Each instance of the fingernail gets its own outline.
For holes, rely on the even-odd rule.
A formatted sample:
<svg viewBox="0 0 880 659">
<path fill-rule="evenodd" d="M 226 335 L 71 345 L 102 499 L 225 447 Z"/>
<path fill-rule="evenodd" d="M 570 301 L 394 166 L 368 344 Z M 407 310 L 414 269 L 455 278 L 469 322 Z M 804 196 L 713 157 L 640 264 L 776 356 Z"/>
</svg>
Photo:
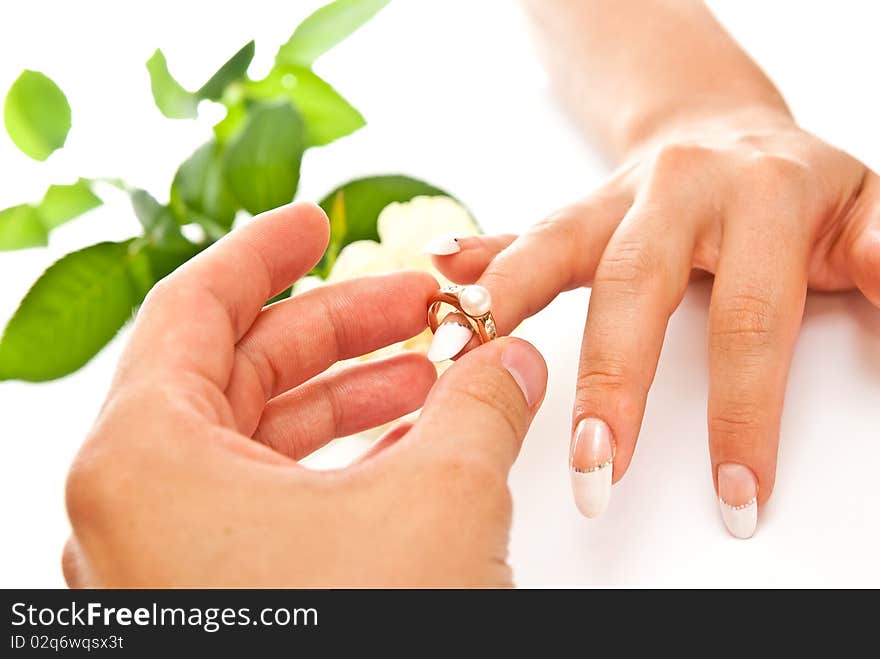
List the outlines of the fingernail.
<svg viewBox="0 0 880 659">
<path fill-rule="evenodd" d="M 526 344 L 517 341 L 506 344 L 502 357 L 502 363 L 519 386 L 529 407 L 533 408 L 541 399 L 546 383 L 546 368 L 542 359 L 535 349 Z"/>
<path fill-rule="evenodd" d="M 757 480 L 753 472 L 746 466 L 735 463 L 723 463 L 718 466 L 718 486 L 719 502 L 722 518 L 729 532 L 734 536 L 741 539 L 750 538 L 756 530 L 758 510 L 757 501 Z"/>
<path fill-rule="evenodd" d="M 613 460 L 615 448 L 610 429 L 606 423 L 596 418 L 585 418 L 578 423 L 575 429 L 570 460 L 571 481 L 575 502 L 580 512 L 588 518 L 598 517 L 606 508 L 610 498 L 613 470 Z"/>
<path fill-rule="evenodd" d="M 435 255 L 449 255 L 457 253 L 461 250 L 457 237 L 450 235 L 446 235 L 434 239 L 427 244 L 423 249 L 424 253 Z"/>
<path fill-rule="evenodd" d="M 459 353 L 472 338 L 473 333 L 470 328 L 455 322 L 441 323 L 435 332 L 427 354 L 428 359 L 433 362 L 438 362 L 450 359 Z"/>
</svg>

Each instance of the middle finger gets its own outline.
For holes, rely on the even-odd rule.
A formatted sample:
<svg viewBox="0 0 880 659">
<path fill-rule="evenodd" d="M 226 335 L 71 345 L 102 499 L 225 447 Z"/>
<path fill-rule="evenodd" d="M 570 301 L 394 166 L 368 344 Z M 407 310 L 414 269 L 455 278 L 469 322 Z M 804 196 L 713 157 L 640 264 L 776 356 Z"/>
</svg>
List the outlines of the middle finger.
<svg viewBox="0 0 880 659">
<path fill-rule="evenodd" d="M 265 308 L 247 333 L 237 344 L 232 372 L 226 391 L 240 430 L 246 434 L 253 433 L 266 402 L 323 371 L 336 362 L 363 354 L 414 336 L 426 327 L 426 303 L 438 284 L 429 274 L 421 272 L 401 272 L 388 275 L 361 278 L 321 287 Z"/>
</svg>

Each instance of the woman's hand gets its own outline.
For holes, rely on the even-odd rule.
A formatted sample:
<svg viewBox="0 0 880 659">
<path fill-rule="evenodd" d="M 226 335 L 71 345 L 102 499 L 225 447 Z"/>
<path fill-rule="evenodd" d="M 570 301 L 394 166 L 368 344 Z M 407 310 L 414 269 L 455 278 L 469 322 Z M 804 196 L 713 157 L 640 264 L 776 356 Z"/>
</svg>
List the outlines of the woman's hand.
<svg viewBox="0 0 880 659">
<path fill-rule="evenodd" d="M 511 509 L 506 476 L 545 390 L 546 368 L 540 355 L 526 342 L 506 339 L 491 343 L 464 358 L 432 388 L 436 372 L 424 357 L 410 353 L 324 372 L 334 363 L 410 337 L 424 330 L 426 301 L 437 284 L 425 273 L 401 273 L 326 286 L 264 308 L 262 303 L 313 268 L 329 239 L 326 216 L 313 205 L 296 204 L 263 214 L 198 256 L 154 288 L 139 313 L 134 331 L 101 414 L 70 472 L 66 494 L 73 532 L 64 556 L 65 576 L 72 586 L 389 586 L 510 585 L 512 576 L 506 560 Z M 397 425 L 352 467 L 328 472 L 309 471 L 295 462 L 332 439 L 387 422 L 424 404 L 416 425 Z"/>
<path fill-rule="evenodd" d="M 621 479 L 630 463 L 669 317 L 683 298 L 692 269 L 715 273 L 708 325 L 710 384 L 708 412 L 709 443 L 713 473 L 725 523 L 734 535 L 748 538 L 755 529 L 757 511 L 773 490 L 780 420 L 787 375 L 808 289 L 831 291 L 859 288 L 874 304 L 880 305 L 880 178 L 860 162 L 798 128 L 785 112 L 750 110 L 687 123 L 639 149 L 597 192 L 559 211 L 517 239 L 508 236 L 462 239 L 459 253 L 435 257 L 436 266 L 456 282 L 485 285 L 496 301 L 493 311 L 500 332 L 505 333 L 549 303 L 559 292 L 582 286 L 593 286 L 579 368 L 570 459 L 575 497 L 581 512 L 591 517 L 603 512 L 612 482 Z"/>
</svg>

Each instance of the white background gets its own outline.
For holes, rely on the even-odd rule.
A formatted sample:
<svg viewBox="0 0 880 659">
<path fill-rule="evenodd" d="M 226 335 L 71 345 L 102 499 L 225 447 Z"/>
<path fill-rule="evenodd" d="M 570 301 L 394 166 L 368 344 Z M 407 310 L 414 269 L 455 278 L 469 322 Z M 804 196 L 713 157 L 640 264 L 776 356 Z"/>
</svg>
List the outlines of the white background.
<svg viewBox="0 0 880 659">
<path fill-rule="evenodd" d="M 521 586 L 880 586 L 880 490 L 875 479 L 880 463 L 880 314 L 857 295 L 811 296 L 791 375 L 783 425 L 779 475 L 774 497 L 762 514 L 756 537 L 746 542 L 730 539 L 717 516 L 706 447 L 705 326 L 708 284 L 695 285 L 672 321 L 634 462 L 602 519 L 591 522 L 579 517 L 570 499 L 566 461 L 570 413 L 586 291 L 566 294 L 522 331 L 545 353 L 551 372 L 548 397 L 511 478 L 516 502 L 511 557 Z M 513 1 L 397 0 L 371 24 L 321 61 L 318 70 L 364 113 L 370 125 L 356 135 L 306 155 L 300 196 L 314 199 L 353 175 L 398 171 L 419 176 L 454 192 L 469 206 L 487 231 L 519 230 L 599 183 L 606 169 L 556 108 L 530 46 L 524 20 Z M 253 74 L 268 70 L 275 49 L 316 2 L 154 2 L 31 2 L 6 5 L 0 25 L 0 90 L 4 93 L 23 67 L 41 70 L 55 79 L 70 97 L 74 125 L 66 148 L 42 165 L 28 159 L 0 134 L 0 207 L 39 199 L 48 183 L 73 181 L 77 176 L 120 176 L 164 198 L 175 166 L 206 138 L 218 113 L 208 108 L 198 123 L 166 121 L 153 106 L 144 63 L 156 47 L 163 47 L 175 76 L 194 89 L 247 40 L 258 40 Z M 865 0 L 842 2 L 713 2 L 721 19 L 779 85 L 804 125 L 880 170 L 879 4 Z M 61 586 L 59 555 L 67 530 L 62 491 L 66 469 L 100 405 L 124 339 L 124 333 L 84 369 L 60 381 L 41 385 L 0 382 L 0 586 Z M 0 254 L 0 322 L 4 322 L 40 272 L 60 255 L 100 239 L 120 239 L 136 233 L 137 226 L 125 200 L 112 198 L 105 207 L 55 232 L 49 249 Z"/>
</svg>

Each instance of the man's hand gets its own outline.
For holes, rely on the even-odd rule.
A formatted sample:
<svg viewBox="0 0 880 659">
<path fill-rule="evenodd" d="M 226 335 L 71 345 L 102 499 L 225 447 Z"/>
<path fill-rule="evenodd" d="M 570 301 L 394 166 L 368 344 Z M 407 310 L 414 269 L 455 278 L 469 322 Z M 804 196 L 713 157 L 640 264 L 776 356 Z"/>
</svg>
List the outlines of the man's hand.
<svg viewBox="0 0 880 659">
<path fill-rule="evenodd" d="M 512 583 L 506 560 L 511 508 L 506 476 L 546 387 L 546 368 L 540 355 L 524 341 L 503 339 L 484 346 L 451 368 L 432 389 L 436 373 L 426 358 L 411 353 L 324 372 L 334 363 L 416 335 L 425 328 L 425 303 L 437 284 L 425 273 L 401 273 L 326 286 L 264 308 L 263 302 L 309 271 L 321 257 L 329 237 L 326 217 L 313 205 L 295 204 L 261 215 L 198 256 L 154 288 L 143 305 L 111 390 L 92 432 L 69 473 L 67 500 L 73 531 L 64 556 L 65 577 L 72 586 L 503 586 Z M 346 469 L 315 473 L 295 462 L 332 439 L 384 423 L 423 405 L 425 409 L 416 424 L 394 426 L 362 459 Z"/>
</svg>

